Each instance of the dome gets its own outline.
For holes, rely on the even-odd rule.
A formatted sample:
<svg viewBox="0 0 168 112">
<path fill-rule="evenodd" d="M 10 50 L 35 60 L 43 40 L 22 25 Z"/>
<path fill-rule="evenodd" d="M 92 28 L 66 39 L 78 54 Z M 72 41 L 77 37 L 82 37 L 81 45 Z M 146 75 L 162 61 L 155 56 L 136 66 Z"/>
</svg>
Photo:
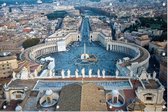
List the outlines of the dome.
<svg viewBox="0 0 168 112">
<path fill-rule="evenodd" d="M 45 93 L 39 100 L 39 102 L 42 107 L 50 107 L 54 105 L 58 102 L 59 97 L 58 93 L 54 93 L 50 88 L 48 91 L 47 89 Z"/>
<path fill-rule="evenodd" d="M 49 90 L 46 90 L 45 95 L 49 96 L 53 94 L 53 92 L 50 88 Z"/>
<path fill-rule="evenodd" d="M 15 111 L 21 111 L 22 109 L 22 108 L 19 104 L 17 107 L 16 105 Z"/>
<path fill-rule="evenodd" d="M 114 96 L 118 96 L 119 95 L 119 91 L 117 90 L 112 90 L 112 95 Z"/>
</svg>

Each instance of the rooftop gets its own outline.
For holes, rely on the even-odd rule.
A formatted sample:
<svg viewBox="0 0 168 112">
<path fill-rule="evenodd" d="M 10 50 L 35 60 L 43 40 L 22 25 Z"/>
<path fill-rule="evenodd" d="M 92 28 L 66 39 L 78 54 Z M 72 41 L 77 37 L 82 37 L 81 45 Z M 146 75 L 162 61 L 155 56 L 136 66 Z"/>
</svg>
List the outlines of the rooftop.
<svg viewBox="0 0 168 112">
<path fill-rule="evenodd" d="M 8 87 L 11 88 L 23 88 L 28 87 L 30 89 L 31 88 L 32 89 L 35 84 L 37 80 L 32 79 L 34 80 L 23 80 L 17 79 L 13 81 L 10 82 L 12 83 L 9 83 Z"/>
<path fill-rule="evenodd" d="M 91 78 L 92 79 L 86 79 L 82 84 L 81 82 L 81 78 L 80 80 L 76 80 L 70 77 L 70 81 L 64 80 L 63 79 L 57 80 L 52 79 L 50 80 L 17 80 L 19 79 L 12 81 L 9 85 L 9 87 L 21 88 L 26 87 L 31 88 L 31 91 L 28 91 L 27 96 L 22 102 L 21 105 L 22 105 L 24 110 L 28 110 L 32 111 L 32 110 L 36 111 L 39 110 L 46 111 L 44 110 L 56 111 L 54 110 L 63 111 L 69 110 L 74 111 L 105 111 L 110 110 L 115 111 L 113 110 L 119 109 L 126 110 L 127 105 L 131 103 L 136 97 L 135 91 L 138 87 L 142 87 L 142 83 L 138 80 L 130 80 L 129 83 L 134 87 L 129 87 L 127 84 L 128 80 L 123 80 L 116 78 L 112 78 L 108 81 L 105 79 L 101 79 L 101 81 L 95 81 Z M 57 105 L 47 108 L 43 108 L 38 104 L 38 100 L 40 91 L 51 88 L 54 92 L 56 92 L 60 93 L 59 98 Z M 121 107 L 116 107 L 111 109 L 107 106 L 106 101 L 106 96 L 105 98 L 106 93 L 114 89 L 118 89 L 125 99 L 125 103 L 126 104 Z M 149 80 L 150 84 L 154 86 L 151 87 L 155 88 L 159 86 L 158 85 L 157 81 L 151 80 Z M 144 84 L 144 81 L 142 81 L 146 88 L 147 87 L 149 86 L 151 88 L 148 84 Z M 12 110 L 12 107 L 13 106 L 9 106 L 10 109 L 7 110 Z M 121 88 L 120 86 L 126 86 Z M 121 85 L 118 84 L 120 83 Z"/>
<path fill-rule="evenodd" d="M 150 40 L 148 36 L 149 35 L 143 35 L 137 38 L 135 38 L 141 41 Z"/>
<path fill-rule="evenodd" d="M 105 94 L 104 91 L 99 90 L 98 86 L 95 85 L 97 84 L 89 83 L 80 83 L 78 84 L 71 84 L 66 86 L 62 88 L 60 95 L 60 98 L 58 103 L 59 107 L 57 110 L 60 111 L 93 111 L 107 111 L 107 107 L 105 98 Z"/>
<path fill-rule="evenodd" d="M 146 89 L 158 89 L 160 86 L 160 84 L 156 81 L 152 79 L 147 79 L 149 80 L 142 80 L 142 82 Z"/>
<path fill-rule="evenodd" d="M 156 45 L 161 48 L 165 48 L 167 44 L 167 42 L 163 42 L 155 41 L 150 42 Z"/>
<path fill-rule="evenodd" d="M 0 61 L 3 61 L 16 59 L 18 58 L 14 55 L 10 56 L 0 57 Z"/>
</svg>

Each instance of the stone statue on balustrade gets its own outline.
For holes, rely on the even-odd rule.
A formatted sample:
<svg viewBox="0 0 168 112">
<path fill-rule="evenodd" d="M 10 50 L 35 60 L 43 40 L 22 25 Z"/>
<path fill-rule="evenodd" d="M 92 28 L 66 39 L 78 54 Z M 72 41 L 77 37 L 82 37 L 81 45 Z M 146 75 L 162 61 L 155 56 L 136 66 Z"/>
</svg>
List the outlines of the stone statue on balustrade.
<svg viewBox="0 0 168 112">
<path fill-rule="evenodd" d="M 68 68 L 67 73 L 68 78 L 70 78 L 70 74 L 71 72 Z"/>
<path fill-rule="evenodd" d="M 65 78 L 65 73 L 64 68 L 61 72 L 62 78 Z"/>
<path fill-rule="evenodd" d="M 49 77 L 52 77 L 53 75 L 52 69 L 51 71 L 49 68 Z"/>
<path fill-rule="evenodd" d="M 16 73 L 14 71 L 12 74 L 13 79 L 16 79 Z"/>
<path fill-rule="evenodd" d="M 131 69 L 130 74 L 131 79 L 133 76 L 133 71 Z"/>
<path fill-rule="evenodd" d="M 157 78 L 156 77 L 156 72 L 154 70 L 153 75 L 153 79 Z"/>
<path fill-rule="evenodd" d="M 100 69 L 98 69 L 97 72 L 98 78 L 102 77 L 100 75 Z"/>
<path fill-rule="evenodd" d="M 117 69 L 115 72 L 116 78 L 117 76 L 118 78 L 119 72 Z"/>
<path fill-rule="evenodd" d="M 89 69 L 89 76 L 91 79 L 92 75 L 92 69 Z"/>
<path fill-rule="evenodd" d="M 118 64 L 121 64 L 122 62 L 121 58 L 120 60 L 119 58 Z"/>
<path fill-rule="evenodd" d="M 151 79 L 151 75 L 152 74 L 148 73 L 148 79 Z"/>
<path fill-rule="evenodd" d="M 102 73 L 104 79 L 105 77 L 105 70 L 103 68 Z"/>
<path fill-rule="evenodd" d="M 85 79 L 85 69 L 84 67 L 81 71 L 83 79 L 84 77 Z"/>
<path fill-rule="evenodd" d="M 77 79 L 78 77 L 78 76 L 79 72 L 78 74 L 79 70 L 77 68 L 75 71 L 75 75 Z"/>
<path fill-rule="evenodd" d="M 38 75 L 36 68 L 34 72 L 34 77 L 37 77 L 37 73 Z"/>
</svg>

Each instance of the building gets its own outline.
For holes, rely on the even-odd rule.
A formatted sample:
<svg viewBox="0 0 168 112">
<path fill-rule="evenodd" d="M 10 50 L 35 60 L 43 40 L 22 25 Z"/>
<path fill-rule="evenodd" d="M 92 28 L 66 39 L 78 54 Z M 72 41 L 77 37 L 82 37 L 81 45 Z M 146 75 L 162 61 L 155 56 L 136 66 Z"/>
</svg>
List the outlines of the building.
<svg viewBox="0 0 168 112">
<path fill-rule="evenodd" d="M 18 54 L 16 53 L 21 53 L 22 49 L 23 51 L 22 44 L 25 40 L 25 38 L 19 39 L 21 38 L 16 38 L 14 39 L 8 40 L 0 42 L 0 51 L 5 51 L 14 53 Z"/>
<path fill-rule="evenodd" d="M 148 28 L 144 28 L 142 29 L 138 29 L 138 33 L 139 32 L 147 34 L 151 36 L 161 36 L 163 31 L 164 30 L 152 29 Z"/>
<path fill-rule="evenodd" d="M 66 42 L 65 41 L 66 45 L 68 42 L 75 40 L 72 38 L 77 38 L 77 40 L 80 40 L 80 31 L 79 33 L 81 22 L 82 22 L 82 18 L 80 17 L 72 17 L 66 16 L 63 20 L 62 28 L 58 30 L 54 33 L 49 36 L 49 37 L 45 39 L 45 42 L 50 42 L 64 40 L 65 38 Z"/>
<path fill-rule="evenodd" d="M 159 78 L 162 83 L 166 88 L 167 86 L 167 44 L 164 49 L 164 50 L 159 57 L 161 57 L 158 59 L 160 59 L 159 63 L 160 61 L 160 69 Z"/>
<path fill-rule="evenodd" d="M 149 37 L 147 36 L 149 35 L 142 35 L 142 36 L 135 38 L 135 43 L 141 46 L 148 46 L 150 41 Z"/>
<path fill-rule="evenodd" d="M 145 105 L 146 106 L 145 110 L 148 111 L 161 111 L 164 103 L 165 103 L 164 98 L 163 100 L 163 95 L 165 90 L 163 86 L 161 84 L 158 79 L 142 79 L 141 81 L 142 87 L 138 87 L 137 91 L 136 89 L 136 94 L 139 99 L 141 99 L 141 100 Z"/>
<path fill-rule="evenodd" d="M 17 57 L 13 55 L 8 54 L 10 55 L 3 55 L 7 52 L 1 52 L 0 63 L 0 77 L 3 78 L 11 76 L 14 69 L 18 68 Z"/>
<path fill-rule="evenodd" d="M 166 42 L 153 41 L 149 43 L 149 51 L 154 53 L 155 54 L 159 56 L 160 55 L 162 55 L 160 54 L 166 50 L 164 50 L 167 46 L 167 42 Z"/>
<path fill-rule="evenodd" d="M 145 47 L 143 46 L 148 46 L 150 41 L 150 39 L 148 35 L 144 33 L 140 32 L 133 31 L 130 33 L 126 32 L 125 31 L 124 36 L 128 41 L 133 42 L 139 45 Z"/>
<path fill-rule="evenodd" d="M 90 32 L 94 34 L 94 32 L 100 32 L 104 35 L 108 37 L 109 37 L 113 36 L 111 35 L 112 33 L 111 34 L 111 29 L 109 25 L 101 20 L 97 17 L 93 17 L 95 16 L 91 17 L 90 16 L 90 21 L 91 31 L 93 32 Z"/>
<path fill-rule="evenodd" d="M 144 70 L 141 75 L 136 78 L 124 78 L 116 75 L 116 78 L 112 78 L 106 77 L 97 79 L 97 77 L 92 78 L 86 77 L 82 79 L 80 77 L 76 78 L 61 78 L 54 79 L 54 77 L 48 77 L 42 78 L 44 77 L 37 76 L 32 79 L 27 79 L 22 73 L 22 78 L 16 78 L 18 79 L 13 78 L 9 83 L 4 85 L 3 88 L 4 95 L 6 100 L 4 100 L 10 104 L 4 110 L 12 111 L 18 108 L 17 103 L 23 111 L 82 111 L 118 111 L 116 110 L 124 111 L 128 110 L 135 111 L 162 111 L 165 102 L 163 98 L 163 92 L 165 91 L 164 87 L 156 77 L 155 73 L 152 75 L 148 73 Z"/>
</svg>

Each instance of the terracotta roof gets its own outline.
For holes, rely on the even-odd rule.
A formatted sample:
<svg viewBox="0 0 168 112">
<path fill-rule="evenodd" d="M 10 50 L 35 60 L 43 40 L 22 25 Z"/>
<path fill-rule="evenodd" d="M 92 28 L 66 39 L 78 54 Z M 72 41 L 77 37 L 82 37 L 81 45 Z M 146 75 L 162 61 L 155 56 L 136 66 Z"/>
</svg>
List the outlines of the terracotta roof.
<svg viewBox="0 0 168 112">
<path fill-rule="evenodd" d="M 57 105 L 59 105 L 59 109 L 56 110 L 60 111 L 79 111 L 80 109 L 81 93 L 81 89 L 82 89 L 80 85 L 76 84 L 69 84 L 71 85 L 64 86 L 61 91 L 59 100 Z"/>
<path fill-rule="evenodd" d="M 145 105 L 142 101 L 137 98 L 135 99 L 134 99 L 132 103 L 127 106 L 127 110 L 130 111 L 143 111 L 146 106 Z"/>
<path fill-rule="evenodd" d="M 59 100 L 57 105 L 59 105 L 59 109 L 56 110 L 60 111 L 107 111 L 107 107 L 106 103 L 104 90 L 100 89 L 99 88 L 96 84 L 92 83 L 82 83 L 84 84 L 79 83 L 73 84 L 68 85 L 64 87 L 63 87 L 61 91 Z"/>
</svg>

